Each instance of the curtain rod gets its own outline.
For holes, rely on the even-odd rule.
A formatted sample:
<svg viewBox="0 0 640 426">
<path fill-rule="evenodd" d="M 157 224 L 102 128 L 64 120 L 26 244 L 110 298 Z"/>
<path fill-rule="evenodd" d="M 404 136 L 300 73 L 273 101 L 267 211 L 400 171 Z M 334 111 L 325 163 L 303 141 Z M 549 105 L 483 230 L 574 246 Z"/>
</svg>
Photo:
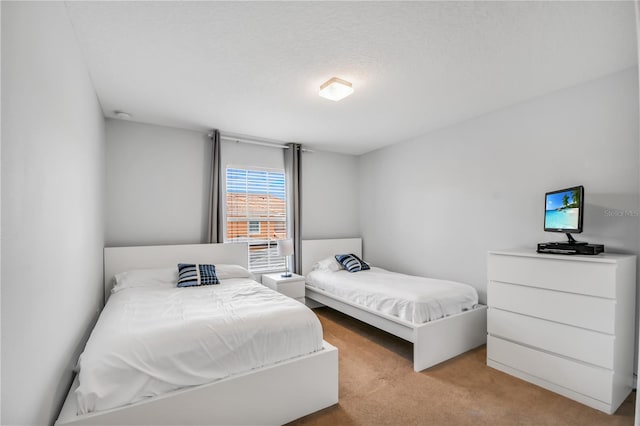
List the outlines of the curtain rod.
<svg viewBox="0 0 640 426">
<path fill-rule="evenodd" d="M 222 140 L 245 143 L 276 148 L 287 149 L 290 147 L 283 144 L 279 144 L 275 143 L 262 141 L 243 138 L 223 135 L 221 135 L 220 138 Z"/>
<path fill-rule="evenodd" d="M 289 146 L 279 143 L 267 141 L 260 140 L 251 138 L 235 136 L 231 135 L 225 135 L 221 134 L 219 139 L 234 142 L 244 143 L 262 146 L 274 148 L 289 149 Z M 308 152 L 313 153 L 314 151 L 305 148 L 301 148 L 303 152 Z M 211 132 L 207 136 L 212 137 Z"/>
</svg>

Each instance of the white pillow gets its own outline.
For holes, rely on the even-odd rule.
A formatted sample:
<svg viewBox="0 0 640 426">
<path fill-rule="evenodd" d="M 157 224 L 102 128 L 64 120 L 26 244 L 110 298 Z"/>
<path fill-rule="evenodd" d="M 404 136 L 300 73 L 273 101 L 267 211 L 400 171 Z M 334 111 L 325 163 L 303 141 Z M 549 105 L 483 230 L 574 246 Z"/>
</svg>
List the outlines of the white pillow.
<svg viewBox="0 0 640 426">
<path fill-rule="evenodd" d="M 129 288 L 160 286 L 175 287 L 178 280 L 178 271 L 176 267 L 171 268 L 151 269 L 142 269 L 123 272 L 115 275 L 115 285 L 111 291 L 114 293 Z"/>
<path fill-rule="evenodd" d="M 224 279 L 237 278 L 249 278 L 255 280 L 254 275 L 242 266 L 235 264 L 215 264 L 216 275 L 220 280 Z"/>
<path fill-rule="evenodd" d="M 343 269 L 342 265 L 333 257 L 328 257 L 317 262 L 313 265 L 312 270 L 321 270 L 330 271 L 334 272 Z"/>
<path fill-rule="evenodd" d="M 178 266 L 171 268 L 142 269 L 123 272 L 115 275 L 115 284 L 111 291 L 113 293 L 129 288 L 150 287 L 156 286 L 176 287 L 178 280 Z M 233 264 L 215 264 L 216 274 L 219 280 L 234 278 L 246 278 L 255 279 L 254 275 L 242 266 Z"/>
</svg>

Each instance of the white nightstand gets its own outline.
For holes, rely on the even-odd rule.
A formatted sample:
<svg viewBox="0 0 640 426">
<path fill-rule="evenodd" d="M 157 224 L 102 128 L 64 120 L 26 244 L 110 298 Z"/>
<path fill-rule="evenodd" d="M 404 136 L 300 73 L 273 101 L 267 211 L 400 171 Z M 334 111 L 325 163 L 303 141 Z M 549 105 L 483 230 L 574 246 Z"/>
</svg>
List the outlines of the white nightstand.
<svg viewBox="0 0 640 426">
<path fill-rule="evenodd" d="M 304 276 L 294 274 L 290 277 L 282 277 L 280 273 L 274 273 L 270 274 L 262 274 L 262 284 L 287 296 L 295 299 L 304 304 L 305 302 L 305 280 Z"/>
</svg>

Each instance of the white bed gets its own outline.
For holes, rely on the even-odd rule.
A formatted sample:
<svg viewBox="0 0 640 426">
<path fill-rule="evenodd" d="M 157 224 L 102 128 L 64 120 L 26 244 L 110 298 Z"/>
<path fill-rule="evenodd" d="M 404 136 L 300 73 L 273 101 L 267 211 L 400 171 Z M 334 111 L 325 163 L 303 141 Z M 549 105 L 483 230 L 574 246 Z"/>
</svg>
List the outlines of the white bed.
<svg viewBox="0 0 640 426">
<path fill-rule="evenodd" d="M 303 344 L 304 336 L 292 337 L 293 326 L 281 326 L 281 319 L 275 331 L 261 325 L 275 322 L 275 316 L 284 313 L 302 326 L 303 333 L 319 333 L 313 322 L 318 320 L 303 305 L 274 292 L 249 279 L 230 277 L 219 285 L 185 289 L 158 286 L 153 288 L 128 288 L 113 294 L 94 330 L 103 337 L 96 346 L 91 338 L 85 351 L 90 362 L 83 366 L 90 374 L 85 374 L 82 382 L 93 382 L 101 393 L 125 380 L 130 385 L 127 392 L 143 383 L 146 387 L 143 391 L 157 396 L 142 398 L 128 405 L 118 406 L 118 391 L 97 405 L 98 411 L 78 415 L 77 412 L 93 408 L 94 401 L 85 399 L 77 376 L 56 424 L 282 424 L 337 403 L 338 397 L 337 349 L 321 340 L 321 333 Z M 115 274 L 130 270 L 176 266 L 177 262 L 230 263 L 247 267 L 247 249 L 245 244 L 207 244 L 201 245 L 111 248 L 105 249 L 105 297 L 109 297 Z M 197 326 L 186 330 L 162 331 L 160 337 L 182 340 L 174 346 L 186 349 L 192 344 L 203 349 L 199 352 L 190 352 L 189 357 L 176 360 L 184 367 L 182 371 L 150 365 L 147 359 L 139 362 L 152 376 L 177 375 L 186 386 L 179 389 L 165 389 L 162 379 L 148 387 L 143 376 L 127 370 L 128 364 L 136 363 L 143 351 L 169 348 L 173 345 L 152 340 L 130 350 L 119 350 L 116 356 L 107 352 L 107 358 L 89 358 L 94 347 L 108 348 L 123 343 L 115 333 L 118 328 L 131 327 L 135 336 L 140 329 L 167 330 L 145 320 L 146 314 L 169 322 L 186 317 Z M 207 331 L 207 323 L 198 323 L 204 314 L 211 316 L 207 303 L 216 302 L 224 311 L 212 320 L 232 324 L 233 334 L 219 336 L 222 347 L 207 347 L 201 334 Z M 226 344 L 227 360 L 210 366 L 206 351 L 222 352 Z M 105 375 L 115 374 L 101 365 L 115 363 L 121 368 L 118 373 L 122 378 L 106 379 Z M 267 353 L 260 348 L 277 342 L 277 350 Z M 203 383 L 203 378 L 214 380 L 203 384 L 189 386 L 190 382 Z M 253 302 L 251 306 L 242 303 L 242 299 Z M 248 369 L 251 364 L 265 367 Z M 198 371 L 189 367 L 199 363 Z M 111 320 L 102 322 L 102 315 Z M 129 317 L 125 325 L 122 317 Z M 231 316 L 239 321 L 230 321 Z"/>
<path fill-rule="evenodd" d="M 448 307 L 440 307 L 444 317 L 439 318 L 435 304 L 417 309 L 407 306 L 389 303 L 387 299 L 376 298 L 376 295 L 363 293 L 367 286 L 362 283 L 355 290 L 349 291 L 340 288 L 340 279 L 332 283 L 324 284 L 325 288 L 319 288 L 318 283 L 306 285 L 306 298 L 330 307 L 404 339 L 414 344 L 414 371 L 421 371 L 481 345 L 486 343 L 486 306 L 473 303 L 458 303 L 458 313 L 453 313 L 451 306 L 455 308 L 456 302 L 450 303 Z M 358 238 L 344 239 L 308 240 L 302 241 L 302 272 L 305 277 L 311 273 L 314 264 L 318 261 L 339 254 L 352 253 L 362 258 L 362 241 Z M 409 292 L 417 283 L 411 283 L 404 289 L 397 290 L 396 293 Z M 427 300 L 420 296 L 411 296 L 416 300 Z M 404 310 L 407 314 L 402 318 L 397 315 Z M 374 286 L 383 285 L 378 281 Z M 357 275 L 367 271 L 363 271 L 351 275 Z M 430 319 L 434 314 L 437 319 Z M 428 280 L 416 278 L 417 281 Z"/>
</svg>

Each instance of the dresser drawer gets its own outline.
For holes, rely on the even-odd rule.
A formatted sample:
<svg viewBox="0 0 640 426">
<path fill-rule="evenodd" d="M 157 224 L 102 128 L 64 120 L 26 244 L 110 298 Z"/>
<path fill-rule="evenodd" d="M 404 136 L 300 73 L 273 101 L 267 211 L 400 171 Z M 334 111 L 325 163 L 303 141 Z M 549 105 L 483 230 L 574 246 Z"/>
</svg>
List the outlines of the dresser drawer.
<svg viewBox="0 0 640 426">
<path fill-rule="evenodd" d="M 278 291 L 287 296 L 293 298 L 303 298 L 305 295 L 305 287 L 303 282 L 287 282 L 283 283 L 279 283 L 277 287 Z"/>
<path fill-rule="evenodd" d="M 542 350 L 558 354 L 609 369 L 613 369 L 614 357 L 614 346 L 615 340 L 614 336 L 554 322 L 517 314 L 493 308 L 489 308 L 488 313 L 488 334 L 538 348 Z"/>
<path fill-rule="evenodd" d="M 609 298 L 613 299 L 617 296 L 615 286 L 617 265 L 614 263 L 594 262 L 581 261 L 560 256 L 556 259 L 490 254 L 488 261 L 488 280 L 519 284 L 568 292 Z"/>
<path fill-rule="evenodd" d="M 500 339 L 492 336 L 488 336 L 487 343 L 487 359 L 500 363 L 556 385 L 561 386 L 603 402 L 611 405 L 612 397 L 613 372 L 609 370 L 566 359 Z"/>
<path fill-rule="evenodd" d="M 562 323 L 610 334 L 614 334 L 615 328 L 615 310 L 616 304 L 614 300 L 594 297 L 518 285 L 507 284 L 500 282 L 490 281 L 488 285 L 488 305 L 495 308 Z"/>
</svg>

